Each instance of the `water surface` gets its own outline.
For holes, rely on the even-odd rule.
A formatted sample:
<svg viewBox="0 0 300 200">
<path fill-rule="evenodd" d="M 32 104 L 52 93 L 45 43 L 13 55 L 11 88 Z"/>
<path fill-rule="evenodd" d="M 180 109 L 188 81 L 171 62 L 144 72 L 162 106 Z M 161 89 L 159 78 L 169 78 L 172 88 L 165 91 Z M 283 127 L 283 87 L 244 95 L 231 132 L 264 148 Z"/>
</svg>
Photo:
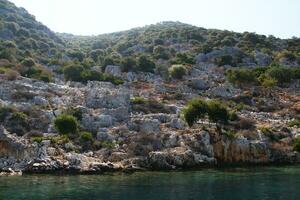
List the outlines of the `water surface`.
<svg viewBox="0 0 300 200">
<path fill-rule="evenodd" d="M 0 199 L 10 200 L 19 199 L 28 199 L 32 200 L 43 199 L 62 199 L 67 200 L 88 199 L 111 200 L 194 200 L 217 200 L 221 199 L 232 200 L 248 199 L 267 200 L 272 200 L 276 199 L 285 200 L 292 200 L 300 199 L 300 166 L 295 166 L 291 167 L 265 167 L 245 169 L 241 168 L 221 170 L 211 170 L 207 169 L 199 171 L 175 172 L 141 172 L 132 174 L 96 175 L 67 175 L 63 176 L 49 175 L 25 175 L 21 177 L 0 177 Z"/>
</svg>

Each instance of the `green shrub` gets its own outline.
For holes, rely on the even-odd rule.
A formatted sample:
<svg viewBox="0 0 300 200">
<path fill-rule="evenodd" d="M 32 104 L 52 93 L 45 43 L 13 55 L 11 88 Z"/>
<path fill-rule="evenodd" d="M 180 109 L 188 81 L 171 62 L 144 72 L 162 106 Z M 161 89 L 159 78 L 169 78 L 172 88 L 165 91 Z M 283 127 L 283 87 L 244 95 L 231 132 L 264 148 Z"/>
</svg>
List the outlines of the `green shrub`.
<svg viewBox="0 0 300 200">
<path fill-rule="evenodd" d="M 93 141 L 93 137 L 92 133 L 84 131 L 82 132 L 80 132 L 79 135 L 80 141 L 85 142 L 92 142 Z"/>
<path fill-rule="evenodd" d="M 272 132 L 271 128 L 264 126 L 262 126 L 258 128 L 263 134 L 267 134 L 272 133 Z"/>
<path fill-rule="evenodd" d="M 162 103 L 154 99 L 145 99 L 141 97 L 136 97 L 131 99 L 132 110 L 136 112 L 142 112 L 147 114 L 152 113 L 171 113 L 171 110 Z"/>
<path fill-rule="evenodd" d="M 194 56 L 188 53 L 177 53 L 174 60 L 171 62 L 174 64 L 184 64 L 191 65 L 195 64 L 195 61 Z"/>
<path fill-rule="evenodd" d="M 291 69 L 293 75 L 293 79 L 300 79 L 300 68 L 293 68 L 295 69 Z"/>
<path fill-rule="evenodd" d="M 41 143 L 44 139 L 45 138 L 41 137 L 37 136 L 39 137 L 33 137 L 30 139 L 34 142 Z"/>
<path fill-rule="evenodd" d="M 153 54 L 156 59 L 165 59 L 165 60 L 169 59 L 169 55 L 170 56 L 167 48 L 163 47 L 165 46 L 157 45 L 159 46 L 155 46 L 153 49 Z"/>
<path fill-rule="evenodd" d="M 12 113 L 8 120 L 7 127 L 9 127 L 8 130 L 13 133 L 15 133 L 19 136 L 22 136 L 29 131 L 29 126 L 28 117 L 25 113 L 19 112 L 18 113 L 17 111 Z"/>
<path fill-rule="evenodd" d="M 288 123 L 289 128 L 290 127 L 295 127 L 293 126 L 300 127 L 300 120 L 298 119 L 294 119 L 296 120 L 293 120 L 289 122 Z"/>
<path fill-rule="evenodd" d="M 187 71 L 185 67 L 186 66 L 180 65 L 172 65 L 169 70 L 169 72 L 172 78 L 178 79 L 182 79 L 183 76 L 186 75 L 186 71 Z"/>
<path fill-rule="evenodd" d="M 222 133 L 222 134 L 226 136 L 227 138 L 232 139 L 234 138 L 237 133 L 236 132 L 232 130 L 229 130 Z"/>
<path fill-rule="evenodd" d="M 0 122 L 4 122 L 4 121 L 6 118 L 7 117 L 12 113 L 16 111 L 15 110 L 13 107 L 7 106 L 0 106 Z"/>
<path fill-rule="evenodd" d="M 131 57 L 127 57 L 123 59 L 122 58 L 121 65 L 121 70 L 124 72 L 133 71 L 137 68 L 136 67 L 137 64 L 135 59 Z"/>
<path fill-rule="evenodd" d="M 199 99 L 193 99 L 195 100 L 191 100 L 183 110 L 183 115 L 185 120 L 188 124 L 190 127 L 194 125 L 193 124 L 199 120 L 199 119 L 204 117 L 208 111 L 208 107 L 207 103 L 203 100 Z"/>
<path fill-rule="evenodd" d="M 258 79 L 261 85 L 265 87 L 273 87 L 277 85 L 278 83 L 278 81 L 274 78 L 267 76 L 264 74 L 262 75 L 258 78 Z"/>
<path fill-rule="evenodd" d="M 79 125 L 77 120 L 74 116 L 63 114 L 56 118 L 54 122 L 55 128 L 60 134 L 75 134 L 77 132 L 78 128 Z"/>
<path fill-rule="evenodd" d="M 289 68 L 279 67 L 273 67 L 269 68 L 266 72 L 266 75 L 276 80 L 279 84 L 282 83 L 288 83 L 290 82 L 292 78 L 292 74 L 290 69 Z"/>
<path fill-rule="evenodd" d="M 215 100 L 211 100 L 207 101 L 199 99 L 195 99 L 188 102 L 188 103 L 183 110 L 183 117 L 190 127 L 191 126 L 201 118 L 208 116 L 209 120 L 216 123 L 227 123 L 230 118 L 230 114 L 225 105 L 224 105 L 220 102 Z"/>
<path fill-rule="evenodd" d="M 293 149 L 298 152 L 300 152 L 300 140 L 298 137 L 296 140 L 295 138 L 293 145 Z"/>
<path fill-rule="evenodd" d="M 155 63 L 149 58 L 148 57 L 143 55 L 144 56 L 140 56 L 137 61 L 137 69 L 138 71 L 149 72 L 154 72 L 155 67 Z"/>
<path fill-rule="evenodd" d="M 255 74 L 251 70 L 247 69 L 230 69 L 226 71 L 226 76 L 229 82 L 239 85 L 246 84 L 256 83 L 257 81 Z"/>
<path fill-rule="evenodd" d="M 65 114 L 74 116 L 77 120 L 81 121 L 82 120 L 82 116 L 83 114 L 81 109 L 77 107 L 73 108 L 74 107 L 71 107 L 67 108 L 64 112 Z"/>
<path fill-rule="evenodd" d="M 130 99 L 131 103 L 136 104 L 142 104 L 146 103 L 146 99 L 145 99 L 142 97 L 135 97 L 131 99 L 131 101 Z"/>
<path fill-rule="evenodd" d="M 69 65 L 65 67 L 64 66 L 63 73 L 66 80 L 77 81 L 79 82 L 82 81 L 82 74 L 81 74 L 84 70 L 83 66 L 76 64 L 74 65 Z"/>
<path fill-rule="evenodd" d="M 236 65 L 233 63 L 233 57 L 230 55 L 225 55 L 220 57 L 219 57 L 215 59 L 215 63 L 219 66 L 229 65 L 234 66 Z"/>
<path fill-rule="evenodd" d="M 23 65 L 27 67 L 33 67 L 35 65 L 35 61 L 31 58 L 26 58 L 20 63 Z"/>
<path fill-rule="evenodd" d="M 225 105 L 218 101 L 212 100 L 211 100 L 207 102 L 208 108 L 208 116 L 211 121 L 218 123 L 218 122 L 227 123 L 229 119 L 229 113 Z"/>
<path fill-rule="evenodd" d="M 106 73 L 102 74 L 104 75 L 104 79 L 103 80 L 99 80 L 99 81 L 103 81 L 110 82 L 116 85 L 119 85 L 124 83 L 125 82 L 121 79 L 112 75 L 108 74 L 104 74 Z"/>
<path fill-rule="evenodd" d="M 300 77 L 300 70 L 295 69 L 291 68 L 283 67 L 275 65 L 276 66 L 266 67 L 260 67 L 253 69 L 230 69 L 226 71 L 226 76 L 230 83 L 237 84 L 242 85 L 240 84 L 259 83 L 263 86 L 266 87 L 272 87 L 278 85 L 282 85 L 283 83 L 287 83 L 291 82 L 292 79 L 296 79 Z"/>
</svg>

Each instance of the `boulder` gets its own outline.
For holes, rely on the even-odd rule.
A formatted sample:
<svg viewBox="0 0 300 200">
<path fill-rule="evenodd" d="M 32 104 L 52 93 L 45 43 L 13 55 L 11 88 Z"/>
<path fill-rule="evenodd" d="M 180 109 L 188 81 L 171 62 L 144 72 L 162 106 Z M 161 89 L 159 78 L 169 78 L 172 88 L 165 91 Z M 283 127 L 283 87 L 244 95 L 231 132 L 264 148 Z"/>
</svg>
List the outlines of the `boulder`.
<svg viewBox="0 0 300 200">
<path fill-rule="evenodd" d="M 256 51 L 254 56 L 255 58 L 255 60 L 258 66 L 269 66 L 267 65 L 271 64 L 272 60 L 271 56 L 270 56 L 267 54 L 257 51 Z"/>
<path fill-rule="evenodd" d="M 113 123 L 112 121 L 112 117 L 110 115 L 106 115 L 102 114 L 99 116 L 98 122 L 100 127 L 111 127 Z"/>
<path fill-rule="evenodd" d="M 128 107 L 130 102 L 130 95 L 128 90 L 121 87 L 115 87 L 114 85 L 106 83 L 99 82 L 97 83 L 93 82 L 89 82 L 88 84 L 86 98 L 85 97 L 86 106 L 89 108 L 110 108 Z"/>
<path fill-rule="evenodd" d="M 199 79 L 195 78 L 193 79 L 192 79 L 188 82 L 190 82 L 189 85 L 194 89 L 201 90 L 205 90 L 209 89 L 210 86 L 208 82 L 202 79 Z"/>
<path fill-rule="evenodd" d="M 48 104 L 48 102 L 44 97 L 40 96 L 35 96 L 33 99 L 33 103 L 36 105 L 43 106 L 47 106 Z"/>
<path fill-rule="evenodd" d="M 117 77 L 121 77 L 122 73 L 121 71 L 121 67 L 119 66 L 108 65 L 107 67 L 106 65 L 105 72 L 105 73 L 110 74 Z"/>
<path fill-rule="evenodd" d="M 134 130 L 138 132 L 145 133 L 156 133 L 160 131 L 160 124 L 159 120 L 155 119 L 141 118 L 143 119 L 132 119 L 132 120 L 129 124 L 129 129 Z"/>
<path fill-rule="evenodd" d="M 185 125 L 184 121 L 179 118 L 175 117 L 173 119 L 172 117 L 170 124 L 171 128 L 180 129 L 184 129 Z"/>
<path fill-rule="evenodd" d="M 110 134 L 109 135 L 108 129 L 104 128 L 101 128 L 97 133 L 96 139 L 99 141 L 111 141 L 109 142 L 113 141 L 114 137 Z"/>
</svg>

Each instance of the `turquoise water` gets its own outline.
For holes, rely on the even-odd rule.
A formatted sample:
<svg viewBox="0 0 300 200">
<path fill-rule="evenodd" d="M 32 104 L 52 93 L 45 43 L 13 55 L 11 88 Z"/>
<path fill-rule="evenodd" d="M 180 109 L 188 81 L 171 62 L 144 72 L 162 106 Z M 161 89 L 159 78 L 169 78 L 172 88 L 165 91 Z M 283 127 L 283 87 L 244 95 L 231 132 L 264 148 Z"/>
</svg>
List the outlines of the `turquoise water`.
<svg viewBox="0 0 300 200">
<path fill-rule="evenodd" d="M 177 200 L 217 200 L 221 199 L 232 200 L 245 200 L 249 199 L 262 200 L 275 200 L 273 199 L 287 200 L 300 199 L 300 166 L 295 166 L 291 167 L 266 167 L 246 169 L 208 170 L 181 172 L 141 172 L 132 174 L 96 175 L 69 175 L 64 176 L 48 175 L 25 175 L 21 177 L 0 177 L 0 199 L 14 200 L 15 199 L 28 199 L 32 200 L 39 199 L 63 199 L 67 200 L 88 199 L 111 200 Z"/>
</svg>

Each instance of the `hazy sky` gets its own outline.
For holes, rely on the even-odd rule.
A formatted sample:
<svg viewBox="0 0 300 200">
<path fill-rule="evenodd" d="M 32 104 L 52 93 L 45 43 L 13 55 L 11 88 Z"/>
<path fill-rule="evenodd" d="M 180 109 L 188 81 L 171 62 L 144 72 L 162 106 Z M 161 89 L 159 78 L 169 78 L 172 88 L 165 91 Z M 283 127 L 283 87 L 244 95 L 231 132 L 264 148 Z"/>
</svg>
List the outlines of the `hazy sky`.
<svg viewBox="0 0 300 200">
<path fill-rule="evenodd" d="M 85 35 L 93 35 L 123 30 L 155 23 L 163 21 L 178 21 L 206 28 L 211 28 L 224 29 L 241 32 L 246 31 L 255 32 L 267 35 L 271 34 L 275 36 L 285 38 L 295 36 L 300 37 L 300 0 L 10 0 L 18 6 L 22 6 L 35 16 L 37 20 L 42 22 L 54 31 Z"/>
</svg>

